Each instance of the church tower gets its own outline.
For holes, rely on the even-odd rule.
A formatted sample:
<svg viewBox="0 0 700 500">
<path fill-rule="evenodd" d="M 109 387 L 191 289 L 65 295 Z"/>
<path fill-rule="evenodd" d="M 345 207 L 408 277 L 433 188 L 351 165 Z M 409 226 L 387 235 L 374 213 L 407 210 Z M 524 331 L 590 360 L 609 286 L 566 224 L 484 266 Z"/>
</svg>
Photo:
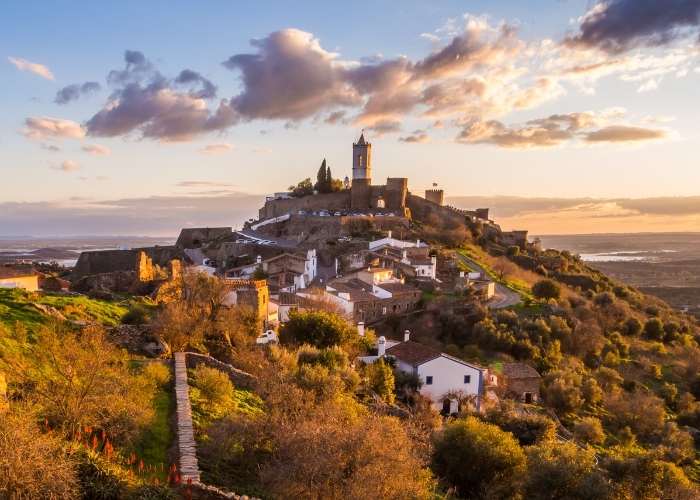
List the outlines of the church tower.
<svg viewBox="0 0 700 500">
<path fill-rule="evenodd" d="M 367 180 L 367 184 L 371 184 L 371 144 L 365 141 L 364 133 L 362 133 L 357 143 L 353 143 L 353 169 L 353 181 L 358 180 Z"/>
</svg>

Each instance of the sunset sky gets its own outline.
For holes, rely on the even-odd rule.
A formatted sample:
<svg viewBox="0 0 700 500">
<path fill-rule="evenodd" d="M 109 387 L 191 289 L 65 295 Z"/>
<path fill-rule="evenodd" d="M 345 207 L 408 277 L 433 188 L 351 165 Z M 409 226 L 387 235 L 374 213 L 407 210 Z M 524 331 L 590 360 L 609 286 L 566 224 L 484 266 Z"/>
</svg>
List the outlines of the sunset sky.
<svg viewBox="0 0 700 500">
<path fill-rule="evenodd" d="M 418 194 L 435 182 L 445 190 L 450 202 L 467 208 L 489 206 L 504 229 L 525 228 L 536 234 L 647 231 L 700 231 L 700 0 L 622 0 L 432 1 L 406 0 L 365 2 L 164 2 L 11 2 L 0 15 L 0 77 L 3 92 L 0 119 L 0 235 L 119 234 L 171 235 L 184 225 L 237 225 L 256 214 L 264 195 L 313 175 L 325 156 L 336 178 L 351 174 L 351 144 L 363 128 L 373 145 L 374 181 L 380 183 L 388 176 L 409 178 L 409 189 Z"/>
</svg>

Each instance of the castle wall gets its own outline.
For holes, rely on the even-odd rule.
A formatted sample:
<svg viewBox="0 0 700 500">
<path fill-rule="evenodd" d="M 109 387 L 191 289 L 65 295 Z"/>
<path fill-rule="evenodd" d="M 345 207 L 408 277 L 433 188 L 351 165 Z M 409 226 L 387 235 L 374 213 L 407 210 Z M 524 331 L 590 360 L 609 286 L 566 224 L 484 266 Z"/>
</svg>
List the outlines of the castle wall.
<svg viewBox="0 0 700 500">
<path fill-rule="evenodd" d="M 289 213 L 294 214 L 301 210 L 305 211 L 330 210 L 346 210 L 350 208 L 350 191 L 340 191 L 340 192 L 312 195 L 299 198 L 279 199 L 266 201 L 265 205 L 259 210 L 259 220 L 262 220 L 283 215 Z"/>
<path fill-rule="evenodd" d="M 353 179 L 351 190 L 351 208 L 357 210 L 369 210 L 372 206 L 372 187 L 370 184 L 370 179 Z"/>
<path fill-rule="evenodd" d="M 407 204 L 410 209 L 413 218 L 431 225 L 446 228 L 453 228 L 465 225 L 466 221 L 465 216 L 454 210 L 448 207 L 442 206 L 418 196 L 409 193 L 407 199 Z"/>
<path fill-rule="evenodd" d="M 386 207 L 387 209 L 392 210 L 402 211 L 406 205 L 408 178 L 387 178 L 387 182 L 384 191 L 384 196 Z"/>
<path fill-rule="evenodd" d="M 176 242 L 176 246 L 180 248 L 197 248 L 201 246 L 203 242 L 209 241 L 221 237 L 231 235 L 232 231 L 232 227 L 219 227 L 215 228 L 183 228 Z"/>
<path fill-rule="evenodd" d="M 434 203 L 441 206 L 444 204 L 444 191 L 441 189 L 430 189 L 425 191 L 425 199 Z"/>
</svg>

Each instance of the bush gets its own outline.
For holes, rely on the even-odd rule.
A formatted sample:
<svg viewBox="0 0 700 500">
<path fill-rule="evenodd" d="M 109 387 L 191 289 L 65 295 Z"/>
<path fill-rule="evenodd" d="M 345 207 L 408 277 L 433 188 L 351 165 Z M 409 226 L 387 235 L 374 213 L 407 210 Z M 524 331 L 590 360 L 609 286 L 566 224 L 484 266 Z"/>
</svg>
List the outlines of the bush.
<svg viewBox="0 0 700 500">
<path fill-rule="evenodd" d="M 122 317 L 120 322 L 124 324 L 135 325 L 142 325 L 148 323 L 149 319 L 149 312 L 143 304 L 137 303 L 133 303 Z"/>
<path fill-rule="evenodd" d="M 36 416 L 22 408 L 21 412 L 17 410 L 0 411 L 0 498 L 18 499 L 49 498 L 76 498 L 78 484 L 75 465 L 64 449 L 59 437 L 54 433 L 43 433 L 36 423 Z"/>
<path fill-rule="evenodd" d="M 171 381 L 171 371 L 168 365 L 158 362 L 148 362 L 142 372 L 146 379 L 152 381 L 157 387 L 164 387 Z"/>
<path fill-rule="evenodd" d="M 605 441 L 605 434 L 601 423 L 599 419 L 594 417 L 585 417 L 574 424 L 573 432 L 576 439 L 585 443 L 599 445 Z"/>
<path fill-rule="evenodd" d="M 505 412 L 501 413 L 500 412 L 489 416 L 489 421 L 497 425 L 503 430 L 511 433 L 518 439 L 520 446 L 528 446 L 540 442 L 549 440 L 555 438 L 556 434 L 556 424 L 549 418 L 542 415 L 509 413 Z"/>
<path fill-rule="evenodd" d="M 494 425 L 483 422 L 473 416 L 448 424 L 435 440 L 433 455 L 433 469 L 455 487 L 459 496 L 463 498 L 510 498 L 517 489 L 517 479 L 525 469 L 525 454 L 513 436 Z"/>
<path fill-rule="evenodd" d="M 193 375 L 193 385 L 199 390 L 202 397 L 212 406 L 216 406 L 225 404 L 233 398 L 234 391 L 234 387 L 230 379 L 227 374 L 215 368 L 209 367 L 203 364 L 199 364 L 195 369 Z"/>
<path fill-rule="evenodd" d="M 538 298 L 547 300 L 552 299 L 557 299 L 560 297 L 561 289 L 559 285 L 555 281 L 548 279 L 544 279 L 535 283 L 532 287 L 532 292 L 534 296 Z"/>
<path fill-rule="evenodd" d="M 644 334 L 647 339 L 661 341 L 664 339 L 665 332 L 664 331 L 662 322 L 657 318 L 652 318 L 647 321 L 644 326 Z"/>
</svg>

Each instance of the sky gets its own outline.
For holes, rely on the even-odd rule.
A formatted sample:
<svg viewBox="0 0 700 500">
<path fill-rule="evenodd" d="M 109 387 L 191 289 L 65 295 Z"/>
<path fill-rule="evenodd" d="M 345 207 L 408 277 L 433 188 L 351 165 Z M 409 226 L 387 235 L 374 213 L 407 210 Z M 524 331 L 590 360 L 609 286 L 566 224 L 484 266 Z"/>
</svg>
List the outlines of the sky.
<svg viewBox="0 0 700 500">
<path fill-rule="evenodd" d="M 409 177 L 409 189 L 418 195 L 437 182 L 451 203 L 465 208 L 492 207 L 492 215 L 505 229 L 522 228 L 538 234 L 663 231 L 700 231 L 698 88 L 700 84 L 700 0 L 375 1 L 371 2 L 259 1 L 252 4 L 231 1 L 9 2 L 0 17 L 0 81 L 3 89 L 0 122 L 0 236 L 106 234 L 172 235 L 185 225 L 235 225 L 255 215 L 265 196 L 313 175 L 325 157 L 336 178 L 351 174 L 351 145 L 362 129 L 373 144 L 373 171 L 376 184 L 386 177 Z"/>
</svg>

